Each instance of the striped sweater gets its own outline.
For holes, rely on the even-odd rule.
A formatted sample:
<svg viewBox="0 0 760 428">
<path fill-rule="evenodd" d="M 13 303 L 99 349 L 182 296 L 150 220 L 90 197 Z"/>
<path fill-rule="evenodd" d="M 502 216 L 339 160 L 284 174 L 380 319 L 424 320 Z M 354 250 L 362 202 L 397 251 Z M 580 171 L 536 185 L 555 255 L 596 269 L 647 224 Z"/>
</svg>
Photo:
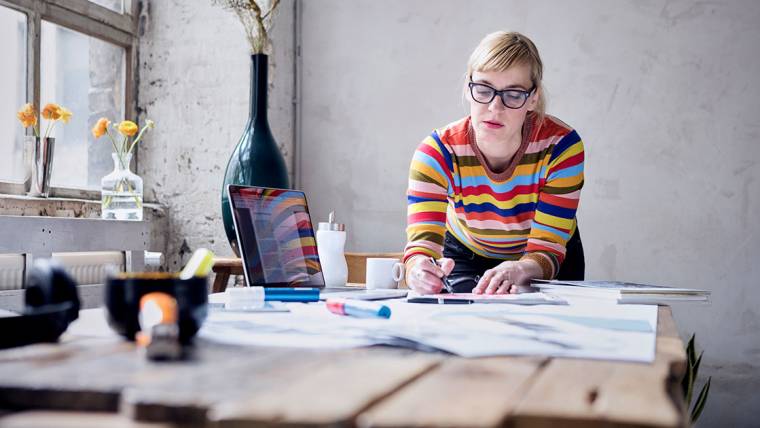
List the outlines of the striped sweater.
<svg viewBox="0 0 760 428">
<path fill-rule="evenodd" d="M 444 237 L 446 230 L 475 254 L 489 258 L 508 260 L 532 259 L 542 267 L 545 279 L 555 277 L 564 258 L 566 244 L 576 227 L 576 211 L 584 178 L 583 172 L 584 152 L 582 140 L 575 131 L 557 119 L 547 115 L 541 126 L 535 126 L 536 117 L 529 113 L 524 127 L 522 144 L 504 173 L 495 173 L 489 169 L 476 145 L 469 116 L 434 132 L 419 145 L 412 159 L 407 193 L 408 207 L 407 245 L 405 249 L 404 262 L 418 254 L 440 258 L 442 254 Z"/>
</svg>

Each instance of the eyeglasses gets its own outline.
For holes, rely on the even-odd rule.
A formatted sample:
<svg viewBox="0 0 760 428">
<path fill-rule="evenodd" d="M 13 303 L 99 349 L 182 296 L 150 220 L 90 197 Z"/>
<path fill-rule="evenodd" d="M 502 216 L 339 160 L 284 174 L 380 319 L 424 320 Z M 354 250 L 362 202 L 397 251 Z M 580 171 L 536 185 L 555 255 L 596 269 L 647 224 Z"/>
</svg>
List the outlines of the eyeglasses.
<svg viewBox="0 0 760 428">
<path fill-rule="evenodd" d="M 505 107 L 512 109 L 518 109 L 523 107 L 532 93 L 536 90 L 535 86 L 527 91 L 515 89 L 498 90 L 488 85 L 470 81 L 468 85 L 470 89 L 471 95 L 474 101 L 483 104 L 490 104 L 496 95 L 500 96 L 502 102 Z"/>
</svg>

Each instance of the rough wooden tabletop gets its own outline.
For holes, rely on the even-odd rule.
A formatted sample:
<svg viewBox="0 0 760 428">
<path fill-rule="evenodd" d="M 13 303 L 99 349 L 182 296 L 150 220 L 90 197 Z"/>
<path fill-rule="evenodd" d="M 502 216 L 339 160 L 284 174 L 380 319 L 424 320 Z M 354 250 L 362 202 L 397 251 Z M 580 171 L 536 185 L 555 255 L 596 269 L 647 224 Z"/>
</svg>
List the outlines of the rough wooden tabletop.
<svg viewBox="0 0 760 428">
<path fill-rule="evenodd" d="M 0 414 L 0 427 L 75 426 L 169 426 L 188 423 L 204 426 L 317 425 L 362 426 L 510 426 L 524 427 L 581 425 L 684 426 L 684 408 L 677 387 L 685 369 L 685 354 L 668 307 L 659 308 L 656 360 L 652 364 L 532 357 L 508 357 L 469 359 L 387 348 L 323 351 L 223 346 L 197 341 L 192 359 L 177 363 L 149 363 L 132 344 L 116 339 L 74 337 L 57 344 L 44 344 L 0 351 L 0 406 L 8 413 Z"/>
</svg>

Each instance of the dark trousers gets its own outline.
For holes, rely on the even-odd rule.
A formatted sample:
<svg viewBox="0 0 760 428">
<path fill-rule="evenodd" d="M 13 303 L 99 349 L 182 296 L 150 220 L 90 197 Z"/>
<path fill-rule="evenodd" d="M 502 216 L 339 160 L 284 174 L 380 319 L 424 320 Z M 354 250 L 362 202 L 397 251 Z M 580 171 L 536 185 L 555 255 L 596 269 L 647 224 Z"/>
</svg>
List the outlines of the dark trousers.
<svg viewBox="0 0 760 428">
<path fill-rule="evenodd" d="M 486 270 L 493 268 L 505 260 L 487 258 L 476 254 L 471 251 L 448 232 L 446 232 L 444 246 L 443 257 L 454 259 L 455 265 L 449 277 L 454 286 L 455 292 L 470 292 L 477 283 L 476 276 L 482 276 Z M 582 244 L 578 227 L 571 237 L 566 246 L 566 256 L 556 277 L 561 280 L 583 280 L 585 275 L 585 262 Z"/>
</svg>

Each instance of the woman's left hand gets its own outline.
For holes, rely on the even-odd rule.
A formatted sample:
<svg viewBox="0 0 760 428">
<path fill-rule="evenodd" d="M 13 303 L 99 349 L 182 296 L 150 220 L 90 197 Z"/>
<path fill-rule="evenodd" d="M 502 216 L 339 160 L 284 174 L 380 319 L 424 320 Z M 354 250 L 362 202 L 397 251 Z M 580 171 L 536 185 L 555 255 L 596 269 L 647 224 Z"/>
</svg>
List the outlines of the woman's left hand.
<svg viewBox="0 0 760 428">
<path fill-rule="evenodd" d="M 493 268 L 486 271 L 472 291 L 475 294 L 506 294 L 510 293 L 514 294 L 518 292 L 518 285 L 526 285 L 530 283 L 531 279 L 540 277 L 542 273 L 540 266 L 536 263 L 530 260 L 522 260 L 520 261 L 506 261 Z"/>
</svg>

